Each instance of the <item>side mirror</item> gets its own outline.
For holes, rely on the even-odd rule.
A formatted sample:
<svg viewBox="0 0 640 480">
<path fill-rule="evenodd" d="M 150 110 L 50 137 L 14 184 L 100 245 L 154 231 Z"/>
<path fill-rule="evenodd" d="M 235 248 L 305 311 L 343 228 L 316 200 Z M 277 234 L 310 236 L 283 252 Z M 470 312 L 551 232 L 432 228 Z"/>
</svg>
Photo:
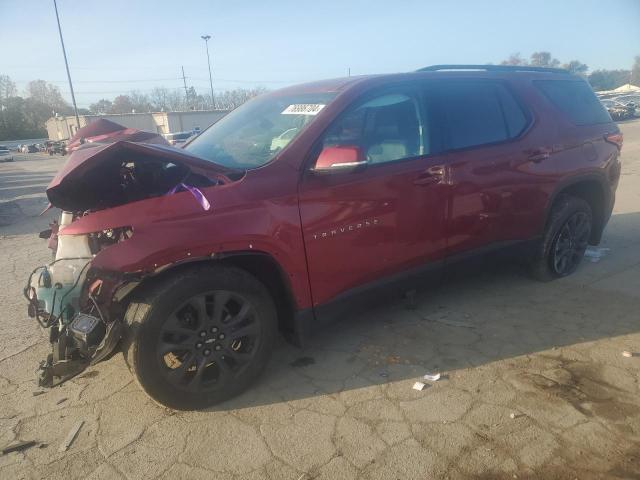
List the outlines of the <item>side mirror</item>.
<svg viewBox="0 0 640 480">
<path fill-rule="evenodd" d="M 320 154 L 312 171 L 315 173 L 330 173 L 342 171 L 349 171 L 368 165 L 364 157 L 362 150 L 357 146 L 346 145 L 344 146 L 332 146 L 324 147 Z"/>
</svg>

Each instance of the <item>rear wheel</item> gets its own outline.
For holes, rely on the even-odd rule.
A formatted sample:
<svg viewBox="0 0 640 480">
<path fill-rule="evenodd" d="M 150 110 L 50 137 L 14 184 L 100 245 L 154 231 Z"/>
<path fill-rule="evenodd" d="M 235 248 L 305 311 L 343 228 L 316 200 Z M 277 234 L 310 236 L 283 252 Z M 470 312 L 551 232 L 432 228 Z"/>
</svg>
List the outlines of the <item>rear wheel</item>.
<svg viewBox="0 0 640 480">
<path fill-rule="evenodd" d="M 592 212 L 588 203 L 580 198 L 562 194 L 556 201 L 552 208 L 543 239 L 536 252 L 532 265 L 532 272 L 534 277 L 543 281 L 548 281 L 572 274 L 578 267 L 585 253 L 592 231 Z"/>
<path fill-rule="evenodd" d="M 231 267 L 216 266 L 200 268 L 183 272 L 148 289 L 143 296 L 129 306 L 126 316 L 130 329 L 129 340 L 125 349 L 125 359 L 142 388 L 156 401 L 168 407 L 182 410 L 203 408 L 223 401 L 240 393 L 252 384 L 263 371 L 271 352 L 277 325 L 275 306 L 264 285 L 245 271 Z"/>
</svg>

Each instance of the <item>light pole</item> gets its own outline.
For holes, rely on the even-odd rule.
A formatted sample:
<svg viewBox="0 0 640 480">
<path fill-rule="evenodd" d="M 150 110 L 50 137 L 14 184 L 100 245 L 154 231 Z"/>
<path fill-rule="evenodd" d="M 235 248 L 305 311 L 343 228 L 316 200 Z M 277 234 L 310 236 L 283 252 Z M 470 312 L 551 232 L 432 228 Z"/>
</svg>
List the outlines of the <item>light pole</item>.
<svg viewBox="0 0 640 480">
<path fill-rule="evenodd" d="M 207 56 L 209 72 L 210 82 L 211 96 L 212 104 L 212 108 L 215 109 L 215 105 L 213 89 L 211 68 L 210 59 L 208 47 L 208 42 L 211 37 L 210 35 L 204 35 L 200 37 L 205 41 Z"/>
<path fill-rule="evenodd" d="M 61 44 L 67 73 L 74 111 L 77 123 L 77 128 L 81 129 L 78 113 L 70 72 L 68 64 L 67 56 L 62 34 L 58 12 L 56 0 L 53 0 L 54 5 Z"/>
</svg>

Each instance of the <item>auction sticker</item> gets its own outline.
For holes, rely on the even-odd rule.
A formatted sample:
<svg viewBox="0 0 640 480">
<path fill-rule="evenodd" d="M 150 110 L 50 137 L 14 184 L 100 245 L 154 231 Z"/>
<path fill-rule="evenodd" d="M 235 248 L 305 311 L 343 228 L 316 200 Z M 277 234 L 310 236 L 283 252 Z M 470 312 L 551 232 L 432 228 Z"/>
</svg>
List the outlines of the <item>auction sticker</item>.
<svg viewBox="0 0 640 480">
<path fill-rule="evenodd" d="M 327 105 L 323 104 L 290 104 L 286 109 L 281 112 L 281 114 L 298 115 L 316 115 Z"/>
</svg>

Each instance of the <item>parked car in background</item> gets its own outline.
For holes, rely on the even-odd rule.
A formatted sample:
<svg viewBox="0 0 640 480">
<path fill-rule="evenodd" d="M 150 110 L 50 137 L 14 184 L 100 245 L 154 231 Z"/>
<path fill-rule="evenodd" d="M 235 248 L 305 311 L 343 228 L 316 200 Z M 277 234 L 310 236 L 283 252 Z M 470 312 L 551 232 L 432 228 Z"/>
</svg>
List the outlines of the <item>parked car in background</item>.
<svg viewBox="0 0 640 480">
<path fill-rule="evenodd" d="M 0 162 L 12 162 L 14 159 L 12 152 L 10 151 L 8 147 L 4 146 L 0 146 Z"/>
<path fill-rule="evenodd" d="M 50 156 L 55 155 L 66 155 L 66 146 L 64 142 L 60 141 L 47 141 L 45 144 L 45 150 Z"/>
<path fill-rule="evenodd" d="M 176 133 L 171 133 L 163 135 L 169 144 L 173 146 L 178 146 L 182 145 L 186 143 L 188 139 L 194 135 L 194 132 L 178 132 Z"/>
<path fill-rule="evenodd" d="M 23 153 L 35 153 L 39 151 L 36 144 L 31 144 L 29 145 L 22 145 L 20 152 Z"/>
<path fill-rule="evenodd" d="M 599 244 L 613 208 L 621 167 L 622 134 L 585 80 L 564 70 L 529 67 L 451 65 L 430 67 L 411 73 L 349 77 L 290 87 L 254 98 L 221 119 L 181 149 L 127 141 L 76 150 L 46 191 L 51 205 L 62 209 L 55 261 L 33 272 L 25 289 L 30 315 L 51 331 L 52 352 L 40 368 L 40 385 L 54 386 L 105 358 L 120 344 L 127 364 L 143 390 L 159 403 L 175 409 L 198 409 L 226 400 L 254 385 L 266 366 L 279 331 L 298 345 L 332 319 L 340 318 L 366 298 L 403 294 L 418 287 L 421 277 L 440 273 L 463 259 L 509 249 L 541 282 L 569 276 L 578 268 L 588 245 Z"/>
<path fill-rule="evenodd" d="M 616 97 L 612 99 L 628 107 L 631 106 L 634 108 L 634 116 L 640 116 L 640 95 L 625 95 L 623 96 Z"/>
<path fill-rule="evenodd" d="M 631 118 L 635 116 L 635 105 L 632 104 L 626 105 L 616 100 L 612 99 L 601 99 L 600 101 L 606 109 L 610 115 L 613 120 L 623 120 Z"/>
</svg>

